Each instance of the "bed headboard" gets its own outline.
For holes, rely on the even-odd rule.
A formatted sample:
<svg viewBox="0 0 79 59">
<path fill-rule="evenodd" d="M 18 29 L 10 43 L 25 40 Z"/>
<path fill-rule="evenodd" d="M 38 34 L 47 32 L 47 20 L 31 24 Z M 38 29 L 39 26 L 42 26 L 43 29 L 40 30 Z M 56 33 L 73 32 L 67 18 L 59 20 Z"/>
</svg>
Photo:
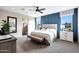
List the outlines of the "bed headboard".
<svg viewBox="0 0 79 59">
<path fill-rule="evenodd" d="M 55 29 L 57 30 L 57 24 L 42 24 L 42 28 L 46 28 Z"/>
</svg>

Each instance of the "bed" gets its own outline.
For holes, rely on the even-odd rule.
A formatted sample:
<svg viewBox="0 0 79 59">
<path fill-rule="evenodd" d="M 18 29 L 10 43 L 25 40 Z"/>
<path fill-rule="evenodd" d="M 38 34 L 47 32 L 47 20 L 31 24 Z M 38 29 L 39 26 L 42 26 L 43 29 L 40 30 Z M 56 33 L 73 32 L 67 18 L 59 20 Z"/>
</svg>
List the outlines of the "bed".
<svg viewBox="0 0 79 59">
<path fill-rule="evenodd" d="M 42 27 L 44 29 L 39 30 L 35 30 L 31 32 L 30 37 L 34 39 L 33 40 L 40 42 L 44 42 L 46 44 L 50 45 L 54 40 L 55 38 L 56 40 L 57 34 L 57 24 L 43 24 Z"/>
</svg>

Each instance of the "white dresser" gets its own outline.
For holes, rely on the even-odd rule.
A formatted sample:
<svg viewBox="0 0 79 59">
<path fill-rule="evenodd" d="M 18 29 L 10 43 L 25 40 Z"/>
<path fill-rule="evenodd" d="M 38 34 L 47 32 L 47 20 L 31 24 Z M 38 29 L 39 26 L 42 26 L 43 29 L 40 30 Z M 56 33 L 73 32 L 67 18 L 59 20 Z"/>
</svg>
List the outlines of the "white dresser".
<svg viewBox="0 0 79 59">
<path fill-rule="evenodd" d="M 73 32 L 69 31 L 60 31 L 60 39 L 63 40 L 73 42 Z"/>
</svg>

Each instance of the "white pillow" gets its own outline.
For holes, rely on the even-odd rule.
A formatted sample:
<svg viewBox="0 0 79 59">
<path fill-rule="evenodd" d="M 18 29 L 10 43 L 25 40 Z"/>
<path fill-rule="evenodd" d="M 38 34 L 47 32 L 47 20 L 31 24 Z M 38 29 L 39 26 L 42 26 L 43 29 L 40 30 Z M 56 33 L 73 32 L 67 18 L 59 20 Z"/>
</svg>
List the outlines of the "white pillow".
<svg viewBox="0 0 79 59">
<path fill-rule="evenodd" d="M 55 33 L 56 29 L 49 29 L 49 31 L 53 32 L 54 31 Z"/>
</svg>

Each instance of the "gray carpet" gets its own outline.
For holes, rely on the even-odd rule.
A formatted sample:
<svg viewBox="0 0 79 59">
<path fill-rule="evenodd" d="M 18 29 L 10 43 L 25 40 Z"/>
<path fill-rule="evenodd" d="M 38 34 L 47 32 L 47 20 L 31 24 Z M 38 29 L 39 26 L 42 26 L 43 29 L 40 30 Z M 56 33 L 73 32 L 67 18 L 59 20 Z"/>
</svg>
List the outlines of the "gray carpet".
<svg viewBox="0 0 79 59">
<path fill-rule="evenodd" d="M 17 40 L 17 53 L 79 53 L 79 44 L 75 43 L 68 42 L 59 40 L 59 39 L 56 40 L 49 46 L 44 45 L 35 43 L 33 42 L 29 39 L 28 40 L 26 36 L 22 36 L 24 37 L 18 37 Z"/>
</svg>

